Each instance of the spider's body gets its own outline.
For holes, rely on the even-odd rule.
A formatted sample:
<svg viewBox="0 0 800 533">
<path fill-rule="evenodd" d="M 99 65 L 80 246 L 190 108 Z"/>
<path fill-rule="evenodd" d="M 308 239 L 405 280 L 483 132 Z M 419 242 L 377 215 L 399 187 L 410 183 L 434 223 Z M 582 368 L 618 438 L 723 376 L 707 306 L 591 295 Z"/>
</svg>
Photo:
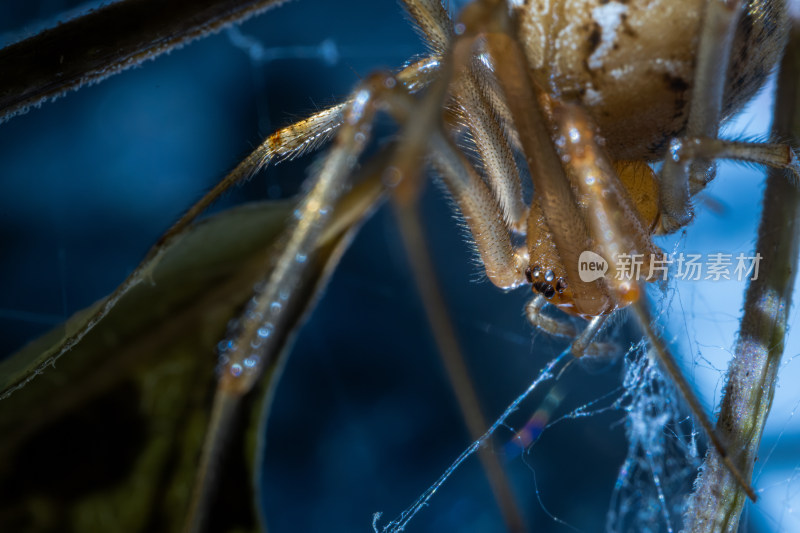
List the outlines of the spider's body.
<svg viewBox="0 0 800 533">
<path fill-rule="evenodd" d="M 513 3 L 519 32 L 533 76 L 553 95 L 566 100 L 578 100 L 592 115 L 604 137 L 610 157 L 615 160 L 653 160 L 662 158 L 669 140 L 684 133 L 689 112 L 690 92 L 694 77 L 703 2 L 698 0 L 527 0 Z M 781 1 L 749 0 L 740 19 L 731 51 L 731 61 L 723 104 L 725 116 L 730 116 L 752 97 L 775 65 L 785 44 L 788 28 L 785 7 Z"/>
<path fill-rule="evenodd" d="M 599 129 L 599 139 L 623 186 L 618 193 L 628 197 L 628 218 L 646 234 L 623 253 L 648 255 L 659 252 L 645 237 L 664 230 L 660 224 L 658 180 L 647 162 L 663 158 L 668 143 L 686 131 L 701 23 L 702 3 L 698 0 L 591 0 L 552 2 L 531 0 L 514 4 L 513 11 L 516 31 L 524 48 L 532 78 L 548 94 L 539 98 L 555 139 L 565 134 L 554 125 L 553 109 L 561 102 L 579 102 Z M 755 93 L 779 59 L 787 34 L 785 7 L 781 2 L 749 1 L 740 17 L 731 49 L 731 63 L 722 104 L 725 116 L 735 112 Z M 527 227 L 530 263 L 525 275 L 535 291 L 564 312 L 588 319 L 608 314 L 637 300 L 637 290 L 624 297 L 612 297 L 601 282 L 583 286 L 576 294 L 570 287 L 577 280 L 560 256 L 549 223 L 534 201 Z M 582 210 L 592 209 L 573 183 L 572 189 Z M 584 249 L 593 250 L 595 245 L 589 236 Z M 570 163 L 566 163 L 566 175 L 570 176 Z"/>
</svg>

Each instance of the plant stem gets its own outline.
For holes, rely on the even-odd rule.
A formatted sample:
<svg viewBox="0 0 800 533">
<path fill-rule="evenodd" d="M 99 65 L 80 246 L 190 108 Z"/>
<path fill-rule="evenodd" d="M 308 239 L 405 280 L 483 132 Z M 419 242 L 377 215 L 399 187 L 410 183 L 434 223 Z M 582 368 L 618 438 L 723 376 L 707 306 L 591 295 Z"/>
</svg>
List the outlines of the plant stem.
<svg viewBox="0 0 800 533">
<path fill-rule="evenodd" d="M 169 0 L 126 0 L 113 3 L 47 30 L 0 50 L 0 122 L 43 102 L 102 79 L 234 23 L 238 22 L 279 4 L 285 0 Z"/>
<path fill-rule="evenodd" d="M 762 257 L 757 279 L 751 281 L 746 294 L 744 310 L 734 357 L 728 370 L 727 382 L 717 425 L 717 432 L 726 439 L 729 450 L 749 479 L 752 474 L 763 430 L 772 402 L 783 352 L 787 321 L 797 269 L 800 246 L 800 191 L 784 171 L 769 169 L 756 250 Z M 746 496 L 724 465 L 715 449 L 710 447 L 687 509 L 684 530 L 695 532 L 736 532 Z M 781 67 L 775 104 L 773 134 L 776 139 L 789 139 L 796 146 L 800 135 L 800 26 L 795 19 L 790 39 Z"/>
</svg>

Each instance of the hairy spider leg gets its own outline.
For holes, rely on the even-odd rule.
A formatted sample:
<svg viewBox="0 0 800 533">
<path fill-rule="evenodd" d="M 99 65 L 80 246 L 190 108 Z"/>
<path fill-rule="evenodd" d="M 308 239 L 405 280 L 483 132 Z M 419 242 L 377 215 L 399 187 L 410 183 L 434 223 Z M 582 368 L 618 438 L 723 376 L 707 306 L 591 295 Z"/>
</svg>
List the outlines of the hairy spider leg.
<svg viewBox="0 0 800 533">
<path fill-rule="evenodd" d="M 547 120 L 540 107 L 542 92 L 530 78 L 521 47 L 514 36 L 508 13 L 503 3 L 496 0 L 476 0 L 461 13 L 466 35 L 482 35 L 486 38 L 498 78 L 503 89 L 521 140 L 541 206 L 570 279 L 578 287 L 576 300 L 589 305 L 594 301 L 595 309 L 586 313 L 595 316 L 609 313 L 618 305 L 636 303 L 637 317 L 641 321 L 647 318 L 644 305 L 639 299 L 641 291 L 637 283 L 624 280 L 611 281 L 605 293 L 576 283 L 580 278 L 571 271 L 577 270 L 579 250 L 586 249 L 591 234 L 604 252 L 620 253 L 632 249 L 647 250 L 650 236 L 640 227 L 636 228 L 636 218 L 625 206 L 625 196 L 612 191 L 613 200 L 599 201 L 599 211 L 590 213 L 588 228 L 577 211 L 564 170 L 546 129 Z M 720 439 L 715 435 L 713 427 L 689 387 L 679 387 L 722 457 L 728 457 Z M 616 187 L 614 170 L 604 157 L 595 157 L 593 162 L 601 164 L 601 168 L 595 168 L 605 179 L 603 185 L 587 179 L 586 171 L 577 173 L 591 192 L 599 186 Z M 755 500 L 755 494 L 735 464 L 730 459 L 725 463 L 751 498 Z M 594 147 L 596 153 L 603 154 L 590 135 L 592 129 L 585 129 L 578 139 L 583 147 Z M 650 338 L 658 343 L 660 356 L 668 352 L 647 323 L 641 323 Z M 661 358 L 670 374 L 678 370 L 669 356 Z M 579 110 L 565 106 L 557 110 L 572 118 Z M 585 115 L 576 122 L 585 126 L 591 123 Z M 611 212 L 609 203 L 615 203 L 614 208 L 621 208 L 619 213 Z M 620 233 L 626 225 L 634 234 Z M 453 46 L 458 55 L 458 38 Z M 678 383 L 683 377 L 672 376 Z M 567 131 L 563 124 L 559 131 Z"/>
<path fill-rule="evenodd" d="M 709 0 L 705 4 L 701 27 L 693 85 L 691 93 L 689 113 L 685 135 L 692 137 L 703 137 L 716 138 L 722 114 L 722 103 L 728 69 L 731 46 L 741 11 L 741 0 Z M 662 228 L 668 233 L 686 225 L 692 218 L 688 183 L 690 175 L 695 179 L 704 180 L 711 167 L 711 163 L 699 159 L 692 165 L 681 164 L 667 156 L 662 172 L 661 194 Z"/>
<path fill-rule="evenodd" d="M 0 399 L 6 398 L 24 386 L 79 343 L 116 305 L 120 298 L 132 288 L 148 278 L 149 274 L 157 265 L 165 250 L 175 242 L 207 208 L 231 187 L 248 179 L 260 169 L 271 163 L 293 158 L 315 149 L 331 139 L 341 124 L 343 111 L 349 100 L 320 111 L 306 118 L 279 130 L 268 137 L 250 154 L 215 186 L 199 200 L 159 238 L 139 264 L 105 300 L 101 306 L 84 322 L 83 326 L 52 349 L 49 357 L 21 381 L 3 392 Z M 438 69 L 439 57 L 431 56 L 412 63 L 397 73 L 397 79 L 413 93 L 428 85 Z"/>
<path fill-rule="evenodd" d="M 503 112 L 497 110 L 498 95 L 492 96 L 493 77 L 487 65 L 479 59 L 473 58 L 468 64 L 457 67 L 466 67 L 467 71 L 457 76 L 449 89 L 457 107 L 458 121 L 469 130 L 483 169 L 483 175 L 499 204 L 506 225 L 515 231 L 524 231 L 527 208 L 522 197 L 522 181 L 503 127 Z M 445 55 L 451 40 L 455 34 L 453 22 L 441 2 L 428 0 L 403 0 L 403 4 L 434 54 Z"/>
<path fill-rule="evenodd" d="M 417 105 L 402 86 L 393 82 L 388 97 L 392 104 L 390 111 L 403 126 L 393 159 L 386 171 L 394 188 L 391 196 L 403 243 L 428 320 L 441 357 L 472 440 L 478 440 L 482 437 L 488 424 L 483 414 L 459 345 L 456 333 L 439 287 L 427 245 L 418 207 L 418 196 L 424 182 L 420 175 L 425 156 L 429 155 L 435 168 L 439 168 L 445 184 L 470 225 L 470 231 L 504 237 L 510 250 L 510 240 L 499 209 L 488 189 L 461 157 L 463 157 L 443 130 L 442 110 L 448 92 L 451 70 L 446 62 L 441 70 L 442 74 Z M 480 449 L 479 456 L 504 521 L 509 531 L 525 531 L 524 524 L 505 472 L 496 455 L 488 449 Z M 458 168 L 453 172 L 447 171 L 448 163 Z M 508 273 L 507 264 L 497 272 Z M 492 254 L 485 254 L 492 265 Z M 509 256 L 501 253 L 499 259 Z"/>
<path fill-rule="evenodd" d="M 741 0 L 708 0 L 705 4 L 686 129 L 682 138 L 672 140 L 660 175 L 660 202 L 662 215 L 658 232 L 670 233 L 688 224 L 692 217 L 691 198 L 705 187 L 715 176 L 713 160 L 720 159 L 742 160 L 789 170 L 796 184 L 800 175 L 800 167 L 794 150 L 787 143 L 753 143 L 717 140 L 718 128 L 723 118 L 724 99 L 735 35 L 744 4 Z M 769 18 L 779 25 L 773 29 L 761 23 L 767 16 L 756 17 L 755 30 L 760 46 L 770 51 L 783 48 L 787 22 L 786 7 L 782 2 L 774 2 L 769 5 L 756 5 L 757 10 L 774 9 L 780 11 Z"/>
</svg>

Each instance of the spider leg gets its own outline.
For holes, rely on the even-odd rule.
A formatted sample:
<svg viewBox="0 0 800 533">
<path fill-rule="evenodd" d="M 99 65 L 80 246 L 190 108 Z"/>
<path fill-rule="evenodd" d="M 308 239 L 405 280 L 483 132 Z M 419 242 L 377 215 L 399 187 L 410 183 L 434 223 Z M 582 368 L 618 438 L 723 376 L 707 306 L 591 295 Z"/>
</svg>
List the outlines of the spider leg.
<svg viewBox="0 0 800 533">
<path fill-rule="evenodd" d="M 687 224 L 693 215 L 690 198 L 702 190 L 715 176 L 713 160 L 721 158 L 737 159 L 790 170 L 796 183 L 799 174 L 796 156 L 788 144 L 717 141 L 718 125 L 722 119 L 726 84 L 741 85 L 748 81 L 745 76 L 732 80 L 728 71 L 731 58 L 737 51 L 734 46 L 735 36 L 742 13 L 742 0 L 721 1 L 712 0 L 707 2 L 704 14 L 686 129 L 683 138 L 672 140 L 661 174 L 660 197 L 661 210 L 660 231 L 669 233 Z M 751 18 L 770 20 L 759 31 L 764 34 L 762 46 L 767 52 L 781 49 L 787 15 L 783 3 L 775 2 L 768 6 L 750 6 L 757 11 Z"/>
<path fill-rule="evenodd" d="M 522 198 L 521 181 L 512 151 L 506 138 L 501 120 L 502 114 L 498 113 L 487 89 L 492 86 L 492 77 L 487 67 L 478 60 L 472 60 L 465 66 L 467 71 L 460 76 L 450 89 L 457 103 L 462 119 L 470 131 L 482 164 L 485 178 L 498 202 L 507 226 L 519 231 L 524 229 L 526 208 Z M 438 53 L 443 53 L 454 35 L 453 23 L 440 1 L 427 0 L 404 0 L 404 4 L 430 46 Z"/>
<path fill-rule="evenodd" d="M 545 332 L 551 336 L 575 339 L 579 334 L 579 330 L 571 323 L 565 320 L 560 320 L 544 314 L 543 309 L 547 305 L 548 301 L 542 294 L 538 294 L 526 304 L 525 313 L 527 320 L 535 327 Z"/>
<path fill-rule="evenodd" d="M 604 345 L 598 343 L 594 340 L 604 326 L 610 315 L 608 314 L 594 316 L 576 339 L 572 343 L 570 347 L 571 354 L 575 357 L 580 357 L 586 354 L 600 353 L 608 350 L 600 350 Z"/>
<path fill-rule="evenodd" d="M 686 138 L 673 140 L 670 146 L 668 158 L 671 162 L 670 166 L 677 166 L 691 169 L 694 161 L 710 161 L 718 159 L 728 159 L 765 165 L 771 167 L 788 171 L 788 178 L 796 185 L 800 184 L 800 163 L 796 153 L 789 144 L 781 143 L 758 143 L 726 140 L 710 137 Z M 694 179 L 690 175 L 687 182 L 689 195 L 693 196 L 704 189 L 710 180 L 706 179 L 702 180 Z M 674 219 L 665 218 L 662 211 L 659 230 L 665 234 L 677 229 L 669 225 L 674 223 Z M 691 208 L 689 199 L 685 208 L 689 212 Z"/>
<path fill-rule="evenodd" d="M 620 205 L 625 203 L 624 196 L 614 199 L 619 193 L 614 191 L 613 184 L 616 177 L 612 168 L 594 142 L 588 116 L 582 109 L 576 106 L 564 105 L 555 112 L 559 122 L 559 131 L 570 131 L 570 140 L 564 144 L 563 153 L 570 157 L 567 166 L 573 168 L 571 173 L 580 179 L 572 180 L 576 185 L 581 184 L 589 190 L 596 188 L 593 193 L 585 195 L 596 204 L 587 209 L 589 224 L 596 243 L 604 255 L 611 257 L 620 250 L 646 250 L 642 248 L 649 238 L 640 227 L 636 229 L 635 224 L 623 230 L 625 223 L 636 222 L 627 216 L 618 217 L 626 209 Z M 755 501 L 756 497 L 746 478 L 731 458 L 721 438 L 717 433 L 674 359 L 673 355 L 653 329 L 647 307 L 642 297 L 644 289 L 637 280 L 619 280 L 616 275 L 612 284 L 617 301 L 624 301 L 632 305 L 640 325 L 659 358 L 711 442 L 725 462 L 726 466 L 751 499 Z M 635 233 L 641 233 L 638 239 Z M 613 194 L 602 194 L 607 191 Z"/>
<path fill-rule="evenodd" d="M 428 320 L 464 419 L 473 439 L 480 439 L 488 425 L 480 409 L 480 404 L 467 370 L 452 322 L 437 283 L 435 274 L 425 241 L 425 234 L 419 217 L 417 197 L 422 185 L 418 175 L 427 152 L 435 153 L 443 149 L 459 155 L 441 129 L 443 103 L 447 99 L 451 71 L 445 64 L 440 77 L 428 91 L 420 102 L 414 100 L 406 89 L 389 78 L 384 81 L 384 107 L 403 126 L 398 143 L 384 176 L 395 188 L 391 196 L 403 241 Z M 496 455 L 484 449 L 478 454 L 508 530 L 516 532 L 525 530 L 521 515 L 516 505 L 510 483 Z M 489 219 L 497 221 L 495 231 L 510 239 L 496 208 Z M 465 191 L 459 198 L 475 198 Z M 480 224 L 478 231 L 491 230 Z M 487 191 L 481 198 L 490 198 Z M 477 183 L 486 188 L 479 179 Z"/>
<path fill-rule="evenodd" d="M 722 115 L 723 97 L 726 83 L 731 49 L 737 24 L 742 10 L 741 0 L 707 0 L 702 22 L 685 136 L 689 138 L 701 138 L 716 139 Z M 670 233 L 687 224 L 692 218 L 689 183 L 707 183 L 713 176 L 713 167 L 707 159 L 698 158 L 688 163 L 667 156 L 662 170 L 659 190 L 661 213 L 661 225 L 665 233 Z"/>
<path fill-rule="evenodd" d="M 352 103 L 352 95 L 348 100 L 313 114 L 307 118 L 283 128 L 270 135 L 216 185 L 183 215 L 159 240 L 154 247 L 159 247 L 179 234 L 226 191 L 231 187 L 248 179 L 271 162 L 291 159 L 315 149 L 331 139 L 341 125 L 345 108 Z M 415 62 L 401 70 L 396 76 L 397 80 L 405 85 L 414 93 L 429 84 L 438 68 L 439 57 L 431 56 Z"/>
<path fill-rule="evenodd" d="M 424 104 L 415 116 L 436 117 L 436 122 L 430 123 L 420 119 L 407 122 L 403 143 L 406 153 L 397 157 L 401 163 L 396 170 L 404 178 L 401 184 L 403 190 L 395 192 L 395 198 L 406 205 L 413 205 L 420 186 L 412 179 L 408 179 L 416 170 L 404 164 L 415 160 L 427 151 L 426 141 L 431 143 L 430 151 L 434 165 L 442 174 L 444 182 L 469 226 L 489 279 L 500 288 L 513 288 L 523 283 L 527 257 L 524 251 L 514 250 L 501 207 L 493 194 L 449 138 L 444 135 L 439 126 L 440 108 L 451 88 L 457 92 L 469 86 L 471 103 L 481 106 L 481 120 L 490 117 L 490 111 L 480 95 L 471 65 L 471 39 L 463 50 L 466 54 L 459 56 L 451 52 L 444 57 L 440 78 L 425 97 L 431 104 Z M 449 38 L 452 33 L 452 23 L 439 2 L 430 0 L 407 0 L 406 6 L 434 47 L 443 35 Z M 510 152 L 498 124 L 479 120 L 474 122 L 468 118 L 468 125 L 486 133 L 486 142 L 478 143 L 487 154 L 486 161 L 491 161 L 489 154 L 499 145 L 505 147 L 510 157 Z M 502 167 L 491 163 L 486 166 L 495 169 L 497 184 L 507 177 L 499 174 L 505 166 L 514 166 L 512 157 Z"/>
<path fill-rule="evenodd" d="M 402 4 L 415 23 L 426 43 L 436 54 L 443 54 L 448 49 L 453 33 L 453 23 L 443 4 L 438 0 L 401 0 Z"/>
<path fill-rule="evenodd" d="M 578 253 L 588 243 L 587 228 L 577 210 L 561 162 L 548 134 L 547 122 L 539 107 L 548 103 L 543 93 L 530 78 L 523 52 L 512 31 L 508 13 L 503 3 L 495 0 L 483 0 L 471 4 L 464 10 L 465 34 L 484 31 L 498 77 L 519 133 L 534 182 L 535 190 L 574 289 L 577 281 Z M 636 228 L 638 220 L 624 209 L 627 197 L 612 190 L 621 186 L 613 169 L 594 140 L 590 120 L 578 106 L 562 105 L 555 110 L 561 114 L 555 120 L 562 135 L 566 133 L 561 154 L 571 156 L 563 160 L 570 171 L 573 185 L 582 187 L 583 195 L 598 204 L 586 209 L 587 221 L 594 242 L 606 256 L 616 261 L 614 254 L 647 251 L 649 237 L 642 228 Z M 637 281 L 626 280 L 613 276 L 608 284 L 613 300 L 619 305 L 634 304 L 640 322 L 652 344 L 656 347 L 664 365 L 679 385 L 679 389 L 722 457 L 727 457 L 726 465 L 752 499 L 755 494 L 740 471 L 730 459 L 720 439 L 667 350 L 650 325 L 645 305 L 640 299 L 642 290 Z M 710 2 L 711 29 L 704 29 L 704 41 L 714 40 L 722 30 L 729 30 L 729 19 L 735 19 L 739 3 L 734 1 L 734 14 L 724 11 L 730 7 Z M 696 85 L 710 94 L 703 101 L 713 98 L 717 81 L 700 78 Z M 695 119 L 704 129 L 713 122 L 714 136 L 718 117 L 703 115 L 702 110 Z M 717 45 L 710 41 L 701 53 L 715 57 L 709 50 Z M 711 68 L 712 57 L 699 61 Z M 723 24 L 712 24 L 717 18 L 723 20 Z M 629 226 L 630 232 L 620 230 Z"/>
<path fill-rule="evenodd" d="M 455 92 L 456 98 L 465 117 L 483 165 L 485 176 L 494 195 L 498 200 L 506 225 L 518 231 L 524 228 L 527 209 L 522 198 L 520 175 L 510 146 L 504 134 L 502 124 L 493 110 L 491 102 L 486 96 L 487 92 L 485 88 L 491 83 L 487 78 L 486 68 L 476 61 L 472 64 L 468 73 L 464 76 Z"/>
<path fill-rule="evenodd" d="M 288 325 L 291 304 L 299 286 L 312 264 L 311 258 L 334 208 L 347 189 L 351 172 L 366 144 L 373 119 L 381 100 L 383 76 L 372 76 L 360 85 L 342 111 L 342 120 L 334 144 L 326 156 L 310 190 L 295 211 L 293 222 L 272 268 L 265 279 L 256 285 L 257 289 L 225 343 L 226 348 L 220 351 L 219 381 L 214 399 L 214 411 L 229 420 L 238 409 L 239 400 L 252 389 L 275 356 L 282 334 Z M 216 472 L 220 451 L 225 443 L 218 439 L 219 432 L 209 432 L 206 436 L 201 459 L 201 474 L 196 480 L 185 530 L 189 532 L 198 532 L 203 530 L 212 484 L 206 474 Z"/>
<path fill-rule="evenodd" d="M 449 139 L 440 132 L 434 132 L 431 139 L 433 164 L 442 175 L 445 184 L 460 210 L 470 230 L 483 263 L 488 277 L 496 286 L 505 289 L 515 288 L 525 282 L 525 270 L 528 265 L 528 254 L 524 248 L 514 249 L 508 229 L 503 218 L 501 209 L 490 190 Z"/>
<path fill-rule="evenodd" d="M 113 309 L 124 294 L 147 278 L 148 273 L 155 268 L 163 253 L 202 213 L 210 205 L 233 185 L 250 177 L 260 168 L 273 161 L 291 158 L 316 148 L 332 137 L 341 124 L 343 111 L 350 101 L 323 110 L 307 118 L 280 130 L 269 137 L 219 183 L 184 214 L 151 248 L 141 262 L 105 300 L 102 305 L 84 322 L 83 326 L 52 349 L 51 356 L 21 381 L 0 394 L 0 399 L 7 397 L 24 386 L 75 346 Z M 436 55 L 412 63 L 397 74 L 396 78 L 412 92 L 416 92 L 428 85 L 438 69 L 439 59 Z"/>
<path fill-rule="evenodd" d="M 544 314 L 543 310 L 548 301 L 543 295 L 538 294 L 525 306 L 525 316 L 531 325 L 551 336 L 573 339 L 570 348 L 570 352 L 574 357 L 579 358 L 585 355 L 594 356 L 604 356 L 612 354 L 616 347 L 607 342 L 600 342 L 595 340 L 605 324 L 610 315 L 599 315 L 593 318 L 583 330 L 579 330 L 570 322 L 561 318 L 557 318 Z"/>
<path fill-rule="evenodd" d="M 757 143 L 708 138 L 701 139 L 687 139 L 672 157 L 685 160 L 698 159 L 729 159 L 765 165 L 774 168 L 788 171 L 791 182 L 797 185 L 800 181 L 800 162 L 795 151 L 788 143 Z M 690 191 L 693 195 L 702 190 L 702 184 Z"/>
</svg>

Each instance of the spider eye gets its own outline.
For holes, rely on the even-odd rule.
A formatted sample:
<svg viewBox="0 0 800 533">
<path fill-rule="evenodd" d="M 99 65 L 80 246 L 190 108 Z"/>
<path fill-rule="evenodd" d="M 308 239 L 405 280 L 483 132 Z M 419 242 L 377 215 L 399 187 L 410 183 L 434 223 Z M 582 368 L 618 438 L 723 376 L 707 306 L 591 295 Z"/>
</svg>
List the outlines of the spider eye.
<svg viewBox="0 0 800 533">
<path fill-rule="evenodd" d="M 533 284 L 534 290 L 544 295 L 546 299 L 551 299 L 555 295 L 556 291 L 551 284 L 543 282 L 537 282 Z"/>
<path fill-rule="evenodd" d="M 558 293 L 561 294 L 567 289 L 568 285 L 565 279 L 563 278 L 559 278 L 556 282 L 555 288 Z"/>
<path fill-rule="evenodd" d="M 545 298 L 550 299 L 555 295 L 555 289 L 549 284 L 545 284 L 545 285 L 543 293 L 545 297 Z"/>
</svg>

